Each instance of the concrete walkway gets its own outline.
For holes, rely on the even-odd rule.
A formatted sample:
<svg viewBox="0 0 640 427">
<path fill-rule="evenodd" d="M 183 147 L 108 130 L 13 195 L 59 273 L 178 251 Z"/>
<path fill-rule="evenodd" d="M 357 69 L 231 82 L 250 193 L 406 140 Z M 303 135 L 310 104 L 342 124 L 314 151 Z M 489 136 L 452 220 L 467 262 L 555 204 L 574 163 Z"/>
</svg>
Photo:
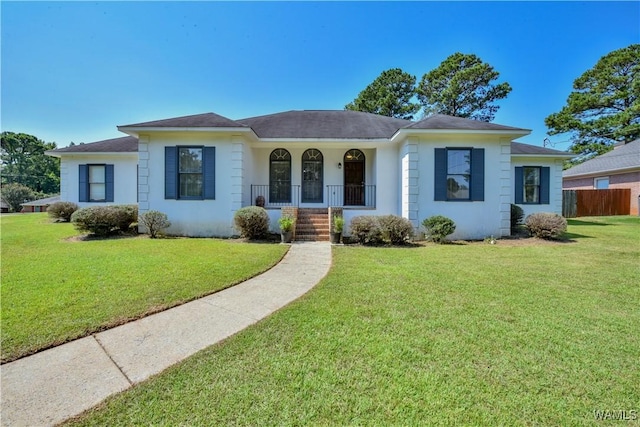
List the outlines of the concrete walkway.
<svg viewBox="0 0 640 427">
<path fill-rule="evenodd" d="M 239 285 L 166 311 L 2 365 L 1 369 L 1 425 L 6 426 L 44 426 L 55 425 L 96 405 L 110 395 L 123 391 L 193 354 L 234 334 L 265 317 L 306 293 L 327 274 L 331 263 L 331 247 L 329 243 L 311 242 L 293 244 L 284 259 L 272 269 Z"/>
</svg>

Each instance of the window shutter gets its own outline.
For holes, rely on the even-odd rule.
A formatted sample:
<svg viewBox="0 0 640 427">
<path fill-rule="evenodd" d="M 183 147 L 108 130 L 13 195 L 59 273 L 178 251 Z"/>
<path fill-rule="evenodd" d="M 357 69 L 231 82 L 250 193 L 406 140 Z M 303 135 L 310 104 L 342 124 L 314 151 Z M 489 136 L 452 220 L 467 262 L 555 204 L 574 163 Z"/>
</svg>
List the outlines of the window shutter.
<svg viewBox="0 0 640 427">
<path fill-rule="evenodd" d="M 165 146 L 165 199 L 177 199 L 178 182 L 178 173 L 177 168 L 178 164 L 177 155 L 177 147 Z"/>
<path fill-rule="evenodd" d="M 105 165 L 105 192 L 106 190 L 105 196 L 106 202 L 114 202 L 114 165 Z"/>
<path fill-rule="evenodd" d="M 515 181 L 514 185 L 515 191 L 514 204 L 523 204 L 523 194 L 524 190 L 523 188 L 524 180 L 523 171 L 523 167 L 515 167 Z"/>
<path fill-rule="evenodd" d="M 204 199 L 215 199 L 215 147 L 204 147 L 203 152 L 203 170 L 204 192 Z"/>
<path fill-rule="evenodd" d="M 550 167 L 541 167 L 540 186 L 540 204 L 550 204 Z"/>
<path fill-rule="evenodd" d="M 78 186 L 79 190 L 79 199 L 78 197 L 79 202 L 88 202 L 88 165 L 79 165 L 79 182 Z"/>
<path fill-rule="evenodd" d="M 484 178 L 485 174 L 484 169 L 484 148 L 479 149 L 471 149 L 471 193 L 470 197 L 472 201 L 484 201 Z"/>
<path fill-rule="evenodd" d="M 435 174 L 434 179 L 434 201 L 446 201 L 447 191 L 446 179 L 447 175 L 447 156 L 446 149 L 442 148 L 435 148 L 434 158 L 435 162 L 434 167 Z"/>
</svg>

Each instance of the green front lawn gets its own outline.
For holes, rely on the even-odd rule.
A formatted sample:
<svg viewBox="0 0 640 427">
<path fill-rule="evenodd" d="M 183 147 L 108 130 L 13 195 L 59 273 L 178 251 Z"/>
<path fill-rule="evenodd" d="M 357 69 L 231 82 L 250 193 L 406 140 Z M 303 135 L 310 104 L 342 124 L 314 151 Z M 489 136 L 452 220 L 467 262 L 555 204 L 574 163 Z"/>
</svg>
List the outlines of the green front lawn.
<svg viewBox="0 0 640 427">
<path fill-rule="evenodd" d="M 76 421 L 82 425 L 475 425 L 595 425 L 594 411 L 633 411 L 640 416 L 640 307 L 640 219 L 628 217 L 571 219 L 569 229 L 572 242 L 562 243 L 499 241 L 497 245 L 475 244 L 394 248 L 335 247 L 332 271 L 313 291 L 261 322 L 120 395 Z"/>
<path fill-rule="evenodd" d="M 1 219 L 1 280 L 1 314 L 2 360 L 6 361 L 166 308 L 233 285 L 268 269 L 279 261 L 286 251 L 286 246 L 263 244 L 241 244 L 231 241 L 211 239 L 149 239 L 144 237 L 83 241 L 72 241 L 67 239 L 78 234 L 70 224 L 51 223 L 45 214 L 25 214 L 21 215 L 3 215 Z"/>
</svg>

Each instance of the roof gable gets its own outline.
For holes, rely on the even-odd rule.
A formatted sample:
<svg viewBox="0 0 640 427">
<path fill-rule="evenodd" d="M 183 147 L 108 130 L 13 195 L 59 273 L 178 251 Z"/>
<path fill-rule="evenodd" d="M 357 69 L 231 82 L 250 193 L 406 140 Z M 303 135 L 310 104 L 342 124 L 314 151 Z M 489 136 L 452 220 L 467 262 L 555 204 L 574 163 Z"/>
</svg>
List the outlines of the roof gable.
<svg viewBox="0 0 640 427">
<path fill-rule="evenodd" d="M 259 138 L 309 138 L 332 139 L 388 139 L 400 128 L 411 123 L 410 121 L 369 113 L 347 110 L 296 110 L 242 119 L 237 121 L 252 128 Z"/>
<path fill-rule="evenodd" d="M 501 125 L 493 123 L 445 115 L 439 114 L 435 114 L 417 122 L 415 122 L 404 128 L 407 129 L 453 130 L 468 130 L 491 131 L 531 131 L 526 129 Z"/>
<path fill-rule="evenodd" d="M 202 114 L 192 115 L 166 119 L 152 121 L 126 125 L 118 126 L 118 128 L 196 128 L 200 127 L 205 128 L 228 127 L 236 128 L 239 127 L 244 127 L 244 125 L 220 115 L 213 113 L 204 113 Z"/>
<path fill-rule="evenodd" d="M 120 152 L 138 152 L 138 139 L 130 136 L 110 139 L 89 143 L 75 145 L 48 151 L 47 153 L 53 155 L 67 153 L 102 153 L 109 152 L 113 153 Z"/>
<path fill-rule="evenodd" d="M 564 177 L 593 174 L 603 172 L 611 172 L 619 170 L 626 170 L 636 168 L 640 168 L 640 138 L 618 147 L 604 154 L 593 158 L 566 170 L 562 173 Z"/>
</svg>

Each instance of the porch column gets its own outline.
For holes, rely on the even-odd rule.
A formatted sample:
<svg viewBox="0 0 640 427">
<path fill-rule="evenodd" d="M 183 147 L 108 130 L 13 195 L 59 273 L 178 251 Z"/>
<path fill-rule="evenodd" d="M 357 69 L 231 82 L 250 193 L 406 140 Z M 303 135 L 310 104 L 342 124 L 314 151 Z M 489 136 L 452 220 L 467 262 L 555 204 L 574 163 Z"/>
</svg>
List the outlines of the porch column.
<svg viewBox="0 0 640 427">
<path fill-rule="evenodd" d="M 418 210 L 418 204 L 419 188 L 418 184 L 419 176 L 419 158 L 417 139 L 409 137 L 404 143 L 401 148 L 401 202 L 402 216 L 410 220 L 416 229 L 419 225 Z"/>
<path fill-rule="evenodd" d="M 232 146 L 232 151 L 231 166 L 232 170 L 231 175 L 231 213 L 235 212 L 243 206 L 243 199 L 244 177 L 245 167 L 244 163 L 246 146 L 242 137 L 238 136 L 234 136 L 231 138 Z"/>
</svg>

